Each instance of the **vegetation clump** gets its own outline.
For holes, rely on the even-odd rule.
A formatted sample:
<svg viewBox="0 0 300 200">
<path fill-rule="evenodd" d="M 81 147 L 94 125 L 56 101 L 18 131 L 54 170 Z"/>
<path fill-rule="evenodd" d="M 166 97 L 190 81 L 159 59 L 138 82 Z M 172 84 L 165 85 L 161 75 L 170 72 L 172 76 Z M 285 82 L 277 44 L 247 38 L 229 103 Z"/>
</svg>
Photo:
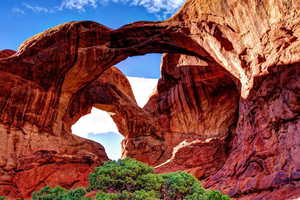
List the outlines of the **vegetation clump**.
<svg viewBox="0 0 300 200">
<path fill-rule="evenodd" d="M 61 187 L 51 188 L 47 186 L 38 191 L 33 193 L 32 198 L 34 200 L 230 200 L 229 196 L 221 194 L 217 191 L 207 190 L 202 187 L 197 179 L 188 173 L 182 172 L 177 172 L 166 174 L 155 174 L 153 168 L 143 163 L 129 158 L 127 158 L 122 160 L 106 162 L 103 166 L 97 168 L 89 176 L 89 188 L 78 188 L 74 190 L 67 190 Z M 96 195 L 90 198 L 86 197 L 88 192 L 96 192 Z"/>
<path fill-rule="evenodd" d="M 89 199 L 84 197 L 85 193 L 86 195 L 86 190 L 82 188 L 78 188 L 74 190 L 67 190 L 59 186 L 53 189 L 48 186 L 46 186 L 39 191 L 32 194 L 32 200 L 89 200 Z"/>
<path fill-rule="evenodd" d="M 127 157 L 126 159 L 122 160 L 106 162 L 103 166 L 96 168 L 94 172 L 90 174 L 89 180 L 90 186 L 87 190 L 96 190 L 100 191 L 96 197 L 96 200 L 172 200 L 231 200 L 228 196 L 215 191 L 205 190 L 196 178 L 189 174 L 184 172 L 177 172 L 166 174 L 155 174 L 153 168 L 143 163 Z"/>
</svg>

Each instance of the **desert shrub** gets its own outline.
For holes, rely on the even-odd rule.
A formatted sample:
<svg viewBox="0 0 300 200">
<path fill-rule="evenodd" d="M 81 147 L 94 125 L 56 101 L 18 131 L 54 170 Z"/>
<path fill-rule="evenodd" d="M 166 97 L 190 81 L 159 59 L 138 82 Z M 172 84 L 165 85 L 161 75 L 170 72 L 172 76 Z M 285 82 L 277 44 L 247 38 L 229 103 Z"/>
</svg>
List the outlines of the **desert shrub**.
<svg viewBox="0 0 300 200">
<path fill-rule="evenodd" d="M 153 172 L 153 168 L 152 168 L 145 164 L 137 161 L 133 159 L 126 158 L 126 159 L 115 161 L 105 162 L 103 166 L 96 168 L 93 173 L 91 173 L 89 177 L 89 181 L 90 185 L 89 190 L 107 190 L 107 189 L 119 191 L 127 190 L 128 191 L 132 191 L 136 189 L 136 181 L 139 176 L 145 175 Z"/>
<path fill-rule="evenodd" d="M 32 198 L 34 200 L 87 200 L 89 199 L 84 197 L 84 196 L 86 193 L 84 189 L 82 188 L 78 188 L 74 190 L 67 190 L 61 187 L 57 187 L 53 189 L 48 186 L 46 186 L 39 191 L 33 193 Z"/>
<path fill-rule="evenodd" d="M 133 194 L 132 200 L 160 200 L 160 199 L 161 196 L 159 192 L 155 191 L 151 190 L 153 191 L 137 190 L 139 191 L 135 191 Z"/>
<path fill-rule="evenodd" d="M 97 193 L 96 200 L 117 200 L 119 195 L 117 194 L 112 194 L 100 192 L 101 193 Z"/>
<path fill-rule="evenodd" d="M 154 174 L 153 169 L 145 164 L 129 158 L 122 160 L 106 162 L 102 167 L 98 167 L 89 177 L 90 185 L 89 190 L 100 190 L 96 198 L 98 200 L 158 200 L 162 199 L 171 200 L 229 200 L 229 197 L 216 191 L 205 190 L 194 176 L 184 172 L 178 172 L 160 175 L 161 174 Z M 114 194 L 103 193 L 109 190 L 115 192 Z"/>
<path fill-rule="evenodd" d="M 101 192 L 97 194 L 96 199 L 97 200 L 160 200 L 160 194 L 154 191 L 151 191 L 139 190 L 134 192 L 122 191 L 121 193 L 115 194 L 105 193 Z"/>
<path fill-rule="evenodd" d="M 198 196 L 204 193 L 205 193 L 205 191 L 202 187 L 197 179 L 191 175 L 187 173 L 183 172 L 174 172 L 176 173 L 171 173 L 162 175 L 165 181 L 164 183 L 163 190 L 163 194 L 164 198 L 171 199 L 182 199 L 188 196 L 198 194 Z"/>
<path fill-rule="evenodd" d="M 161 188 L 165 181 L 163 177 L 161 175 L 155 174 L 147 174 L 138 177 L 136 183 L 136 187 L 141 190 L 150 191 L 160 191 Z"/>
<path fill-rule="evenodd" d="M 207 190 L 204 195 L 204 196 L 203 200 L 229 200 L 232 199 L 228 196 L 220 193 L 220 192 L 212 190 Z"/>
<path fill-rule="evenodd" d="M 228 196 L 222 194 L 216 191 L 205 190 L 197 179 L 188 173 L 182 172 L 178 172 L 166 174 L 155 174 L 152 168 L 141 162 L 127 158 L 123 160 L 113 161 L 106 162 L 103 166 L 97 168 L 89 175 L 89 186 L 87 190 L 93 190 L 98 192 L 93 199 L 98 200 L 231 200 Z M 33 193 L 32 200 L 89 200 L 85 198 L 86 190 L 82 188 L 80 188 L 73 190 L 69 190 L 59 187 L 53 189 L 49 187 L 45 187 L 37 192 Z"/>
<path fill-rule="evenodd" d="M 183 199 L 185 200 L 228 200 L 232 199 L 228 196 L 220 193 L 221 192 L 215 191 L 207 190 L 203 193 L 204 192 L 193 192 L 192 194 L 188 195 Z"/>
<path fill-rule="evenodd" d="M 66 190 L 60 187 L 57 187 L 53 189 L 51 187 L 47 186 L 43 188 L 40 191 L 36 192 L 33 193 L 32 198 L 34 200 L 49 200 L 51 199 L 56 200 L 60 200 L 62 195 L 64 195 L 66 192 Z"/>
</svg>

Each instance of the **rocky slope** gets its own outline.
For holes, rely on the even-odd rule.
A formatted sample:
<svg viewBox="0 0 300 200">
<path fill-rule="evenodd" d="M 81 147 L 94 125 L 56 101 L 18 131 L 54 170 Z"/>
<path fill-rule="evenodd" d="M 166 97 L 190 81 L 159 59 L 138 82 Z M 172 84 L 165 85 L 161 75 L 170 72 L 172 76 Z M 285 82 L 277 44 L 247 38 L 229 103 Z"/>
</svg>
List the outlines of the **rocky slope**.
<svg viewBox="0 0 300 200">
<path fill-rule="evenodd" d="M 188 0 L 182 9 L 170 19 L 162 22 L 137 22 L 114 30 L 93 22 L 71 22 L 55 27 L 28 40 L 22 44 L 17 52 L 6 50 L 0 52 L 0 135 L 1 139 L 0 168 L 0 194 L 26 197 L 33 190 L 45 184 L 60 185 L 70 187 L 86 183 L 83 177 L 96 165 L 107 160 L 103 147 L 90 141 L 72 135 L 70 129 L 71 125 L 94 106 L 110 112 L 120 131 L 125 137 L 123 144 L 123 156 L 130 156 L 153 165 L 158 172 L 185 170 L 191 172 L 203 182 L 206 187 L 217 189 L 239 199 L 292 199 L 300 196 L 299 182 L 300 178 L 300 136 L 299 114 L 300 98 L 299 70 L 300 60 L 300 2 L 295 0 L 267 0 L 263 1 L 249 0 L 242 1 L 232 0 Z M 167 53 L 163 58 L 161 69 L 162 73 L 157 89 L 144 108 L 138 108 L 128 82 L 121 72 L 111 66 L 131 56 L 153 52 Z"/>
</svg>

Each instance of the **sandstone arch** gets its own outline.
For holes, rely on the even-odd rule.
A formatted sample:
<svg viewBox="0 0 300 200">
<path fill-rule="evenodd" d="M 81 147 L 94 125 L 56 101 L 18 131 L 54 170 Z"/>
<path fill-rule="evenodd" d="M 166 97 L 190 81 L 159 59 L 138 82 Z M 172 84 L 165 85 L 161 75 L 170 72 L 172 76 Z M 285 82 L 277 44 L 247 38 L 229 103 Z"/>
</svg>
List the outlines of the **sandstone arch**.
<svg viewBox="0 0 300 200">
<path fill-rule="evenodd" d="M 101 146 L 74 136 L 70 134 L 70 122 L 75 119 L 78 113 L 70 116 L 77 97 L 94 88 L 99 88 L 99 79 L 103 72 L 116 63 L 131 56 L 154 52 L 168 52 L 162 65 L 163 75 L 157 88 L 157 92 L 143 109 L 134 106 L 134 101 L 128 93 L 118 94 L 119 100 L 130 99 L 124 114 L 115 116 L 116 121 L 127 137 L 124 143 L 124 155 L 129 155 L 157 166 L 157 170 L 163 171 L 167 168 L 190 170 L 204 180 L 205 186 L 219 189 L 239 199 L 285 199 L 299 196 L 299 106 L 300 12 L 299 2 L 294 0 L 278 1 L 268 0 L 262 1 L 248 0 L 244 1 L 226 0 L 188 0 L 181 10 L 171 19 L 161 22 L 138 22 L 113 30 L 93 22 L 72 22 L 51 29 L 26 41 L 14 55 L 13 52 L 1 52 L 0 67 L 0 123 L 1 136 L 0 193 L 11 195 L 20 194 L 27 196 L 33 188 L 26 188 L 24 182 L 30 173 L 40 173 L 43 181 L 32 184 L 35 188 L 47 182 L 58 183 L 44 178 L 50 160 L 52 165 L 62 162 L 64 171 L 70 163 L 76 163 L 78 176 L 65 185 L 69 187 L 84 182 L 83 177 L 87 170 L 107 159 Z M 149 121 L 118 123 L 130 111 L 133 117 L 141 115 Z M 142 148 L 145 155 L 155 152 L 152 156 L 143 157 L 139 152 Z M 184 145 L 174 154 L 172 150 L 180 144 Z M 202 157 L 201 151 L 213 152 Z M 192 131 L 196 137 L 187 138 Z M 128 131 L 128 123 L 135 131 Z M 165 134 L 170 130 L 179 134 Z M 187 146 L 181 142 L 190 139 Z M 182 127 L 178 120 L 185 121 Z M 192 155 L 190 160 L 183 155 Z M 133 128 L 141 126 L 146 129 Z M 200 123 L 201 119 L 207 123 Z"/>
<path fill-rule="evenodd" d="M 212 59 L 206 52 L 193 41 L 182 31 L 183 27 L 176 25 L 170 27 L 163 23 L 138 23 L 124 27 L 119 30 L 114 31 L 93 22 L 71 22 L 51 29 L 24 42 L 17 53 L 2 51 L 3 57 L 0 61 L 1 77 L 3 87 L 1 91 L 1 105 L 2 143 L 8 145 L 3 145 L 1 177 L 2 183 L 1 194 L 12 196 L 16 195 L 27 197 L 34 190 L 46 184 L 57 184 L 67 187 L 72 187 L 85 184 L 86 176 L 93 167 L 100 164 L 107 159 L 103 147 L 94 143 L 70 134 L 70 128 L 77 113 L 73 116 L 69 117 L 76 94 L 90 86 L 94 91 L 97 86 L 97 78 L 111 65 L 131 55 L 137 55 L 149 52 L 178 52 L 198 55 L 208 62 Z M 40 174 L 40 177 L 29 183 L 27 179 L 34 174 Z M 136 118 L 141 115 L 151 117 L 138 111 L 130 115 Z M 57 174 L 69 175 L 67 182 Z M 123 108 L 120 112 L 128 117 L 128 112 Z M 140 111 L 142 110 L 133 104 L 129 107 Z M 127 35 L 126 40 L 117 39 L 121 36 Z M 129 131 L 120 125 L 120 129 Z M 119 116 L 114 116 L 117 122 Z M 128 120 L 122 123 L 130 124 Z M 89 111 L 87 106 L 84 112 Z M 149 126 L 149 122 L 143 124 Z M 138 33 L 141 37 L 136 37 Z"/>
</svg>

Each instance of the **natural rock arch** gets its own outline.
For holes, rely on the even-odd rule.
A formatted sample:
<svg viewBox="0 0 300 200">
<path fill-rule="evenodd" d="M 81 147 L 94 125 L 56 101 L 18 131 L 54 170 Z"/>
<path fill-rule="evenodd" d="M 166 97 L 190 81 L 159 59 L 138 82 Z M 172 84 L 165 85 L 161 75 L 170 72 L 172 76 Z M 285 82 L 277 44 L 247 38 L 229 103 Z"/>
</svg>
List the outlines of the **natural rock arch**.
<svg viewBox="0 0 300 200">
<path fill-rule="evenodd" d="M 137 55 L 149 52 L 178 52 L 198 55 L 207 62 L 213 62 L 212 58 L 200 47 L 182 31 L 183 27 L 177 24 L 170 26 L 160 22 L 154 23 L 138 23 L 124 27 L 115 31 L 93 22 L 71 22 L 51 29 L 24 42 L 18 52 L 2 51 L 0 63 L 2 85 L 1 96 L 2 113 L 1 117 L 2 131 L 2 138 L 3 148 L 1 152 L 3 161 L 1 175 L 4 184 L 1 188 L 1 194 L 12 196 L 16 195 L 27 197 L 34 190 L 46 184 L 54 185 L 58 184 L 68 188 L 84 184 L 88 173 L 94 166 L 99 165 L 107 159 L 103 147 L 92 142 L 78 137 L 71 134 L 71 126 L 77 113 L 71 117 L 69 115 L 73 108 L 74 99 L 79 92 L 91 86 L 93 90 L 99 88 L 95 80 L 111 65 L 131 55 Z M 27 179 L 34 174 L 40 174 L 40 178 L 35 179 L 29 183 Z M 69 174 L 68 181 L 64 180 L 63 177 L 59 178 L 58 174 Z M 136 118 L 140 115 L 147 116 L 142 112 L 131 113 Z M 128 105 L 137 109 L 141 109 L 136 105 Z M 121 36 L 127 36 L 125 40 L 120 40 Z M 121 116 L 127 111 L 123 109 Z M 120 125 L 120 130 L 125 129 Z M 119 116 L 115 116 L 117 122 Z M 130 123 L 126 121 L 126 126 Z"/>
<path fill-rule="evenodd" d="M 83 95 L 91 89 L 99 90 L 99 79 L 101 74 L 111 66 L 128 57 L 153 52 L 173 53 L 165 56 L 162 68 L 164 74 L 159 83 L 157 92 L 143 109 L 135 107 L 133 99 L 125 92 L 117 95 L 117 100 L 131 99 L 123 113 L 116 109 L 121 114 L 114 117 L 121 131 L 125 133 L 124 155 L 129 155 L 157 166 L 158 171 L 182 169 L 190 171 L 204 180 L 205 186 L 219 189 L 237 198 L 251 199 L 255 198 L 276 199 L 285 199 L 299 196 L 299 111 L 299 89 L 300 37 L 299 32 L 300 6 L 298 1 L 292 0 L 280 1 L 188 0 L 181 10 L 171 19 L 161 22 L 138 22 L 113 30 L 93 22 L 75 22 L 67 23 L 49 30 L 26 41 L 16 53 L 9 51 L 1 52 L 0 67 L 0 128 L 1 134 L 0 193 L 12 196 L 18 194 L 25 197 L 33 190 L 45 184 L 58 184 L 68 187 L 84 184 L 86 175 L 90 169 L 107 159 L 102 146 L 70 134 L 71 120 L 79 113 L 70 114 L 78 96 Z M 139 123 L 124 121 L 127 111 L 133 116 L 143 116 L 146 120 Z M 58 177 L 60 171 L 70 175 L 69 182 L 63 181 L 63 177 L 53 180 L 50 175 Z M 39 174 L 41 178 L 29 183 L 28 178 L 33 174 Z M 113 87 L 102 92 L 111 94 L 117 90 Z M 184 124 L 193 126 L 182 126 L 177 120 L 183 120 Z M 129 132 L 128 123 L 135 131 Z M 140 150 L 144 153 L 147 157 L 143 157 Z"/>
</svg>

